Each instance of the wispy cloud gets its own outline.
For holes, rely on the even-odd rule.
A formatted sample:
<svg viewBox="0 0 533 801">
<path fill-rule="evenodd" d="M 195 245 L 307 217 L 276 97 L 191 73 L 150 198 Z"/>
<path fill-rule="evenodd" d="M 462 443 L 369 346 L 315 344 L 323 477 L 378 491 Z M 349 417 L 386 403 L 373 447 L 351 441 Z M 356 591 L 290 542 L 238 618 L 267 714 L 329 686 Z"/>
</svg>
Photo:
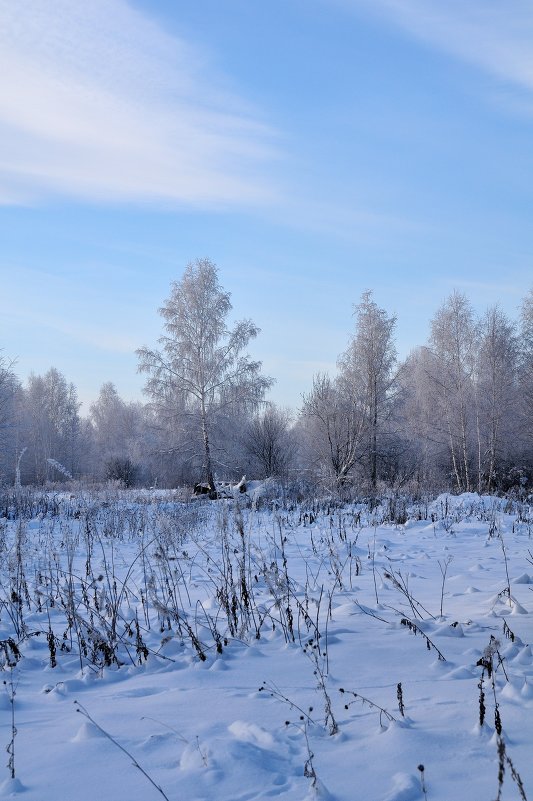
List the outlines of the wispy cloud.
<svg viewBox="0 0 533 801">
<path fill-rule="evenodd" d="M 494 0 L 440 0 L 433 2 L 426 0 L 341 0 L 344 6 L 355 8 L 365 7 L 371 13 L 378 14 L 400 26 L 412 35 L 477 67 L 501 80 L 528 91 L 533 91 L 533 5 L 527 0 L 509 0 L 505 3 Z"/>
<path fill-rule="evenodd" d="M 518 276 L 514 281 L 512 277 L 508 277 L 506 281 L 478 281 L 449 277 L 443 282 L 448 286 L 465 290 L 472 293 L 478 297 L 487 297 L 491 299 L 500 299 L 505 296 L 513 298 L 520 299 L 524 294 L 524 282 L 522 277 Z"/>
<path fill-rule="evenodd" d="M 38 306 L 33 308 L 31 303 L 26 306 L 9 307 L 3 314 L 3 322 L 6 327 L 10 326 L 25 327 L 30 331 L 34 328 L 39 331 L 40 336 L 57 335 L 69 342 L 71 347 L 85 345 L 113 354 L 133 354 L 140 343 L 138 338 L 124 333 L 124 328 L 120 320 L 109 319 L 97 322 L 74 320 L 65 314 L 49 313 Z"/>
<path fill-rule="evenodd" d="M 242 101 L 225 89 L 223 80 L 202 50 L 166 32 L 122 0 L 25 0 L 0 0 L 0 204 L 33 202 L 59 195 L 98 200 L 153 201 L 194 205 L 263 202 L 274 194 L 263 167 L 274 157 L 273 132 L 258 120 L 259 116 Z"/>
<path fill-rule="evenodd" d="M 309 230 L 353 242 L 383 242 L 384 232 L 389 236 L 399 237 L 430 231 L 429 224 L 403 214 L 376 208 L 363 198 L 359 199 L 347 198 L 345 202 L 336 201 L 326 202 L 322 200 L 314 200 L 311 191 L 303 199 L 287 193 L 284 199 L 284 204 L 273 211 L 270 216 L 277 221 L 284 222 L 297 229 Z"/>
</svg>

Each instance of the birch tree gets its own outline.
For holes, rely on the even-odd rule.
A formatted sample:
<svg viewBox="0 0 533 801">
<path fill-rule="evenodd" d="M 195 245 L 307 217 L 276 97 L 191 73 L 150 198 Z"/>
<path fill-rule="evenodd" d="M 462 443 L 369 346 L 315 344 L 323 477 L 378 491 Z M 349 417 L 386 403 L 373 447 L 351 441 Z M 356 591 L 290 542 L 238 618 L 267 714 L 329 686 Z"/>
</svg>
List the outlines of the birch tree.
<svg viewBox="0 0 533 801">
<path fill-rule="evenodd" d="M 183 426 L 188 418 L 201 436 L 205 479 L 214 492 L 215 488 L 212 434 L 215 429 L 216 418 L 226 410 L 238 408 L 244 411 L 256 410 L 273 380 L 261 375 L 261 363 L 253 360 L 245 351 L 249 343 L 260 332 L 251 320 L 242 320 L 230 328 L 227 319 L 232 308 L 229 294 L 220 287 L 217 268 L 209 259 L 199 259 L 187 265 L 183 277 L 171 285 L 171 294 L 159 311 L 164 321 L 164 332 L 159 340 L 160 350 L 144 347 L 138 350 L 139 370 L 148 374 L 145 390 L 163 414 L 173 415 L 176 426 Z"/>
<path fill-rule="evenodd" d="M 309 394 L 304 395 L 302 413 L 306 431 L 307 448 L 310 453 L 310 459 L 316 469 L 327 480 L 333 478 L 337 490 L 346 484 L 355 466 L 361 459 L 364 452 L 363 440 L 366 422 L 364 409 L 359 406 L 357 395 L 348 392 L 338 379 L 333 379 L 326 374 L 314 375 L 312 388 Z"/>
<path fill-rule="evenodd" d="M 102 478 L 111 473 L 117 473 L 119 464 L 132 463 L 137 455 L 138 445 L 143 436 L 143 409 L 139 403 L 125 402 L 119 395 L 113 383 L 107 382 L 101 386 L 98 398 L 90 407 L 89 421 L 91 426 L 94 466 L 97 475 Z"/>
<path fill-rule="evenodd" d="M 473 419 L 473 411 L 475 404 L 473 379 L 476 360 L 477 344 L 477 328 L 472 307 L 464 294 L 454 291 L 437 312 L 431 324 L 430 347 L 435 358 L 435 369 L 427 376 L 433 387 L 436 403 L 435 409 L 437 426 L 444 425 L 447 437 L 450 459 L 457 489 L 461 491 L 470 491 L 472 487 L 472 444 L 475 440 L 475 427 Z"/>
<path fill-rule="evenodd" d="M 520 354 L 519 358 L 520 380 L 520 385 L 522 400 L 522 415 L 526 446 L 530 453 L 533 446 L 533 287 L 522 302 L 520 320 Z M 529 460 L 533 463 L 533 456 Z"/>
<path fill-rule="evenodd" d="M 62 373 L 52 366 L 44 376 L 30 375 L 24 395 L 24 410 L 26 421 L 28 444 L 34 464 L 31 480 L 41 483 L 62 476 L 53 463 L 60 463 L 71 475 L 78 472 L 80 457 L 80 429 L 79 404 L 75 385 L 68 383 Z"/>
<path fill-rule="evenodd" d="M 516 408 L 516 373 L 518 353 L 518 343 L 515 331 L 515 326 L 496 305 L 487 311 L 481 321 L 476 376 L 476 406 L 478 437 L 478 491 L 484 489 L 488 494 L 495 488 L 497 470 L 509 456 L 517 421 Z"/>
<path fill-rule="evenodd" d="M 271 477 L 286 478 L 290 467 L 294 460 L 295 442 L 290 430 L 291 416 L 288 411 L 269 404 L 262 414 L 255 415 L 245 427 L 243 438 L 244 449 L 250 461 L 251 467 L 256 473 L 256 477 L 262 478 Z"/>
<path fill-rule="evenodd" d="M 339 362 L 341 369 L 342 382 L 353 384 L 348 390 L 359 397 L 359 404 L 363 409 L 367 419 L 368 441 L 368 459 L 371 488 L 376 489 L 378 474 L 378 458 L 383 449 L 378 446 L 378 440 L 384 432 L 384 423 L 390 416 L 395 378 L 394 369 L 396 354 L 393 336 L 397 318 L 388 315 L 386 311 L 378 306 L 373 299 L 371 291 L 365 291 L 362 296 L 360 303 L 355 306 L 356 332 L 350 346 Z"/>
<path fill-rule="evenodd" d="M 20 384 L 13 371 L 14 363 L 6 359 L 0 351 L 0 479 L 13 473 L 16 458 L 17 434 L 16 406 L 20 396 Z"/>
<path fill-rule="evenodd" d="M 448 462 L 448 440 L 446 434 L 435 413 L 440 403 L 436 386 L 428 380 L 428 376 L 437 374 L 436 360 L 432 352 L 426 347 L 418 347 L 410 353 L 398 370 L 399 396 L 399 407 L 396 413 L 399 418 L 399 427 L 406 444 L 406 458 L 413 466 L 413 477 L 420 487 L 433 489 L 440 486 L 442 465 Z"/>
<path fill-rule="evenodd" d="M 396 319 L 378 306 L 373 299 L 371 291 L 363 292 L 360 303 L 355 306 L 356 331 L 347 349 L 338 359 L 338 375 L 334 380 L 325 375 L 315 375 L 312 391 L 304 399 L 303 414 L 308 420 L 313 421 L 315 441 L 319 444 L 323 464 L 327 461 L 339 486 L 345 482 L 356 466 L 366 465 L 368 480 L 373 490 L 377 486 L 379 458 L 384 455 L 385 422 L 390 418 L 395 380 L 394 369 L 396 354 L 393 337 Z"/>
</svg>

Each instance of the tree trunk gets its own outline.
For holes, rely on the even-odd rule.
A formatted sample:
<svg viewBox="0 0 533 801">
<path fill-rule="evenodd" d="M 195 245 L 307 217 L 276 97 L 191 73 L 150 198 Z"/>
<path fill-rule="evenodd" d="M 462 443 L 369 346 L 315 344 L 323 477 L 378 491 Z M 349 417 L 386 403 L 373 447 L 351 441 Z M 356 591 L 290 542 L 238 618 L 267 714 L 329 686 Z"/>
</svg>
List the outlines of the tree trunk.
<svg viewBox="0 0 533 801">
<path fill-rule="evenodd" d="M 205 463 L 204 465 L 207 482 L 211 491 L 215 492 L 216 490 L 212 466 L 210 447 L 209 435 L 207 421 L 207 415 L 204 401 L 202 400 L 201 408 L 202 424 L 202 433 L 204 445 L 204 455 Z"/>
<path fill-rule="evenodd" d="M 378 417 L 377 387 L 374 381 L 373 394 L 372 428 L 371 455 L 371 485 L 373 490 L 375 491 L 377 486 L 377 439 Z"/>
</svg>

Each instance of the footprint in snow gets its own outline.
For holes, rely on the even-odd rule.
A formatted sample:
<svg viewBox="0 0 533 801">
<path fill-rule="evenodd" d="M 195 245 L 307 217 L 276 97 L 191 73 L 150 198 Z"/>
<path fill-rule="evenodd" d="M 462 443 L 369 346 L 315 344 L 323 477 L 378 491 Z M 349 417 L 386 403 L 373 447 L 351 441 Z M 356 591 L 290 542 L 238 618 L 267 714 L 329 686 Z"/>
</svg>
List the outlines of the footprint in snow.
<svg viewBox="0 0 533 801">
<path fill-rule="evenodd" d="M 113 695 L 112 698 L 114 699 L 127 698 L 139 698 L 151 696 L 160 694 L 167 691 L 159 687 L 142 687 L 144 688 L 131 689 L 122 691 Z"/>
</svg>

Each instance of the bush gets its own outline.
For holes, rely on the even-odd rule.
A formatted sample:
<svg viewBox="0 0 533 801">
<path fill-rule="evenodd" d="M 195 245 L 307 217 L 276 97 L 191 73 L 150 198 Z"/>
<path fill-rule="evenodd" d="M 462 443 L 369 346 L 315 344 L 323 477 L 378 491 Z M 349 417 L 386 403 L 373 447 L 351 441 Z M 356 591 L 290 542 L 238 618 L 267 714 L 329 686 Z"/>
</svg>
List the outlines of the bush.
<svg viewBox="0 0 533 801">
<path fill-rule="evenodd" d="M 106 462 L 105 469 L 105 480 L 120 481 L 124 487 L 128 488 L 134 485 L 137 477 L 138 469 L 128 457 L 116 457 Z"/>
</svg>

